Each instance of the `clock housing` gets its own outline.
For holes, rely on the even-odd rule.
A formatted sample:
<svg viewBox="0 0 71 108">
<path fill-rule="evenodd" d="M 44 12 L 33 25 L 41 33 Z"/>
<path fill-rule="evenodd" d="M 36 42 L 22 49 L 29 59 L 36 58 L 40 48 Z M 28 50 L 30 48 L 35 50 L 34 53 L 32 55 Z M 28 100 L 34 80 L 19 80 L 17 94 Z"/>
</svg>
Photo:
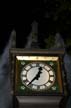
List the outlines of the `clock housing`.
<svg viewBox="0 0 71 108">
<path fill-rule="evenodd" d="M 26 96 L 30 95 L 30 96 L 34 95 L 37 96 L 37 95 L 39 96 L 44 95 L 42 96 L 49 95 L 63 95 L 65 91 L 64 90 L 64 80 L 62 72 L 63 72 L 63 66 L 62 57 L 63 53 L 61 50 L 60 52 L 56 51 L 39 50 L 31 50 L 33 51 L 22 50 L 18 49 L 18 50 L 13 49 L 11 50 L 12 58 L 11 56 L 12 60 L 12 70 L 13 68 L 12 73 L 13 71 L 12 76 L 12 78 L 14 94 L 17 95 Z"/>
</svg>

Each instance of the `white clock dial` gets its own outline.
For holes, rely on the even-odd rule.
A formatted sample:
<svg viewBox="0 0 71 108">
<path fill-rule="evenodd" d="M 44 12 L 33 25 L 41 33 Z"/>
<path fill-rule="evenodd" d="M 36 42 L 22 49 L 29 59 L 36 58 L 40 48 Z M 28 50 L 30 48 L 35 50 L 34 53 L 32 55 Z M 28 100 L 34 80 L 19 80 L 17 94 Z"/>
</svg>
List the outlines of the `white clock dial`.
<svg viewBox="0 0 71 108">
<path fill-rule="evenodd" d="M 54 83 L 55 79 L 55 75 L 53 69 L 48 65 L 42 62 L 35 62 L 31 63 L 25 66 L 22 71 L 21 73 L 21 77 L 22 83 L 26 85 L 28 87 L 33 90 L 44 90 L 50 88 Z"/>
</svg>

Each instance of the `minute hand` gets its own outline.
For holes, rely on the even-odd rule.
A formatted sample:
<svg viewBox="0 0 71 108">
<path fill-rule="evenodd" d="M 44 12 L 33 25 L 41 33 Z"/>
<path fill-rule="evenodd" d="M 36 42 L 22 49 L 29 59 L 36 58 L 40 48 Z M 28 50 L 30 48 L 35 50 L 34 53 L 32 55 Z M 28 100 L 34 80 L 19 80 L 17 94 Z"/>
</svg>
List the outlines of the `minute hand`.
<svg viewBox="0 0 71 108">
<path fill-rule="evenodd" d="M 31 81 L 28 85 L 32 83 L 34 80 L 38 80 L 40 77 L 41 72 L 42 73 L 39 69 L 39 71 L 36 75 Z"/>
</svg>

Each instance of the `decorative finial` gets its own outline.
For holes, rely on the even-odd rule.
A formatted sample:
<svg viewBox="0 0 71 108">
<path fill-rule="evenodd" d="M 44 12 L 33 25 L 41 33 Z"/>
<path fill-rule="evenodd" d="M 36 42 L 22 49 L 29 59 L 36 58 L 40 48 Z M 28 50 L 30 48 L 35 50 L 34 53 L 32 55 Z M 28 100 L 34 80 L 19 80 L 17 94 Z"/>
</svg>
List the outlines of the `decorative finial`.
<svg viewBox="0 0 71 108">
<path fill-rule="evenodd" d="M 28 41 L 25 48 L 26 48 L 29 49 L 27 48 L 31 49 L 34 48 L 32 49 L 39 48 L 38 43 L 38 24 L 35 20 L 32 24 L 32 29 L 30 35 L 28 37 Z"/>
</svg>

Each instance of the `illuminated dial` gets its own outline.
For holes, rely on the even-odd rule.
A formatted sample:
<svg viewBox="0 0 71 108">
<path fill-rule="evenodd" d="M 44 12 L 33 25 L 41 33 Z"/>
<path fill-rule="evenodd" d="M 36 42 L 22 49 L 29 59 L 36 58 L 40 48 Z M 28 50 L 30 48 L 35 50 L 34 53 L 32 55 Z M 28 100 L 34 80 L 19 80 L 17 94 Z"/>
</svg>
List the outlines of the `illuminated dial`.
<svg viewBox="0 0 71 108">
<path fill-rule="evenodd" d="M 24 85 L 33 90 L 41 91 L 39 90 L 44 90 L 49 88 L 54 84 L 55 80 L 55 75 L 54 70 L 51 68 L 52 67 L 44 63 L 40 62 L 33 62 L 27 65 L 22 69 L 21 76 L 21 80 L 23 84 L 26 84 Z"/>
</svg>

